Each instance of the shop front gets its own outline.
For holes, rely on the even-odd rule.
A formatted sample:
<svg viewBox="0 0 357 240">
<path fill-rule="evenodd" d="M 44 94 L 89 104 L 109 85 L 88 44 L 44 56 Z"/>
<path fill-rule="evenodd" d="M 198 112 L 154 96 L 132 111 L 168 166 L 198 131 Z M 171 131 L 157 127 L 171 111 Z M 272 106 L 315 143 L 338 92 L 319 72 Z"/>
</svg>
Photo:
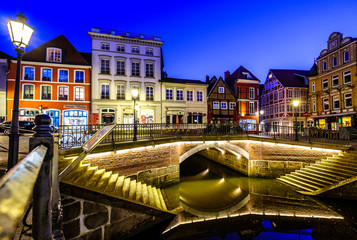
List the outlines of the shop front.
<svg viewBox="0 0 357 240">
<path fill-rule="evenodd" d="M 314 120 L 314 124 L 317 128 L 321 129 L 332 130 L 339 130 L 339 128 L 344 127 L 354 127 L 354 120 L 356 115 L 352 115 L 348 114 L 350 115 L 334 116 L 322 118 L 315 118 Z"/>
<path fill-rule="evenodd" d="M 239 119 L 239 125 L 243 128 L 248 131 L 257 131 L 257 120 L 255 119 Z"/>
<path fill-rule="evenodd" d="M 34 120 L 36 116 L 36 115 L 40 114 L 40 110 L 38 109 L 26 108 L 23 108 L 19 109 L 19 120 L 22 121 L 34 121 Z"/>
<path fill-rule="evenodd" d="M 87 125 L 88 123 L 88 111 L 75 109 L 73 110 L 64 110 L 63 113 L 63 125 Z"/>
<path fill-rule="evenodd" d="M 101 109 L 101 123 L 104 124 L 114 123 L 115 119 L 115 109 Z"/>
<path fill-rule="evenodd" d="M 178 110 L 174 110 L 172 111 L 167 111 L 166 114 L 166 123 L 168 124 L 173 123 L 171 124 L 184 123 L 184 111 Z"/>
<path fill-rule="evenodd" d="M 59 128 L 60 122 L 60 110 L 52 109 L 45 109 L 47 110 L 43 110 L 44 114 L 45 114 L 49 116 L 50 116 L 51 120 L 51 126 L 54 126 L 55 128 Z"/>
<path fill-rule="evenodd" d="M 203 117 L 207 115 L 205 113 L 195 112 L 189 112 L 187 118 L 187 123 L 191 123 L 198 124 L 203 123 Z"/>
<path fill-rule="evenodd" d="M 141 123 L 146 124 L 150 123 L 154 123 L 154 110 L 152 109 L 141 109 Z"/>
</svg>

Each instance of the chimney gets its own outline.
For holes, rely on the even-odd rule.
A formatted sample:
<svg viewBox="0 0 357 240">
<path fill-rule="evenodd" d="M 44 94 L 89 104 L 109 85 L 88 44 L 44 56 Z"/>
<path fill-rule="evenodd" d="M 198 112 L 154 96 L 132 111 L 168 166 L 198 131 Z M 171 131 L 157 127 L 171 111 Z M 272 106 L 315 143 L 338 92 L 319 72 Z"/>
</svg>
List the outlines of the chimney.
<svg viewBox="0 0 357 240">
<path fill-rule="evenodd" d="M 209 83 L 209 77 L 210 76 L 206 75 L 206 83 Z"/>
<path fill-rule="evenodd" d="M 224 74 L 225 80 L 229 78 L 230 76 L 230 72 L 228 71 L 227 70 Z"/>
</svg>

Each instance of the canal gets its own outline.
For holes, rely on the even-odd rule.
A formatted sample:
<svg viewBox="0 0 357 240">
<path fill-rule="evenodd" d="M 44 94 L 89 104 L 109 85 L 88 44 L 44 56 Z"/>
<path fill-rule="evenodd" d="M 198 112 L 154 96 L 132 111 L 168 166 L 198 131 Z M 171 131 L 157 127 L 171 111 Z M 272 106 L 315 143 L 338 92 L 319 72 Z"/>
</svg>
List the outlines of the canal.
<svg viewBox="0 0 357 240">
<path fill-rule="evenodd" d="M 194 155 L 180 164 L 180 183 L 174 186 L 169 187 L 164 190 L 168 203 L 168 207 L 178 213 L 174 219 L 141 234 L 133 239 L 165 239 L 169 240 L 184 239 L 217 240 L 222 239 L 227 240 L 240 239 L 245 240 L 308 239 L 342 239 L 357 239 L 356 222 L 357 213 L 355 201 L 350 200 L 328 199 L 305 196 L 296 192 L 288 186 L 282 184 L 273 179 L 248 178 L 224 166 L 198 155 Z"/>
</svg>

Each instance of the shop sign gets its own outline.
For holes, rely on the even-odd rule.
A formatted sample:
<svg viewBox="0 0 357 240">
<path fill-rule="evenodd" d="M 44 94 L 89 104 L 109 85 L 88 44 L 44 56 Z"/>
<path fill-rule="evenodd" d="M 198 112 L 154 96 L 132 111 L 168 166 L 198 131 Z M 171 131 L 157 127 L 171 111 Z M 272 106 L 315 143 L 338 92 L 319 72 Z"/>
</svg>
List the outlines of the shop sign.
<svg viewBox="0 0 357 240">
<path fill-rule="evenodd" d="M 77 104 L 66 104 L 65 103 L 64 108 L 79 109 L 87 109 L 87 105 Z"/>
</svg>

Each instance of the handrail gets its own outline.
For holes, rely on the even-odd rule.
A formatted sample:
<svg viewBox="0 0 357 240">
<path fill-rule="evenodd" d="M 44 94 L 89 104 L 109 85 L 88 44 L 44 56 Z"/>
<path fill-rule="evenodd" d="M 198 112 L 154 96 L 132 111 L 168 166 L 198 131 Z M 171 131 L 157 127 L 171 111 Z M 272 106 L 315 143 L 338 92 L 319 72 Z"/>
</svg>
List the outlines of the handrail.
<svg viewBox="0 0 357 240">
<path fill-rule="evenodd" d="M 18 224 L 25 212 L 26 206 L 27 206 L 33 191 L 33 189 L 39 173 L 47 151 L 47 147 L 40 145 L 28 154 L 22 161 L 17 164 L 0 179 L 0 239 L 11 239 L 15 232 Z"/>
</svg>

